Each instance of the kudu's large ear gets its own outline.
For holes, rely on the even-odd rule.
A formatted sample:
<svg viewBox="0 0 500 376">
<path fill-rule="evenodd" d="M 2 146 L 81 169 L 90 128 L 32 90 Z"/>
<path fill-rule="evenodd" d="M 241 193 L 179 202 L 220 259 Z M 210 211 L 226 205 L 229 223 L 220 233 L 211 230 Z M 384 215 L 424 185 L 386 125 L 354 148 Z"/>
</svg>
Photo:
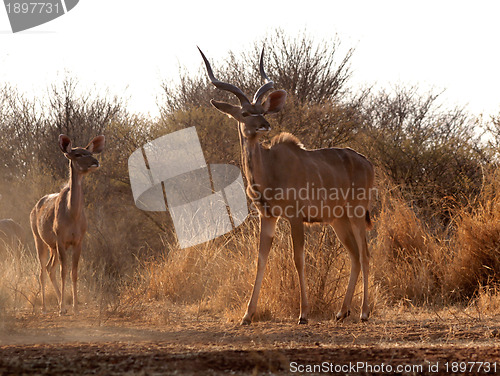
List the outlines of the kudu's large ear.
<svg viewBox="0 0 500 376">
<path fill-rule="evenodd" d="M 286 100 L 287 94 L 284 90 L 277 90 L 273 92 L 272 92 L 262 104 L 263 108 L 264 108 L 265 114 L 272 114 L 281 111 L 284 106 Z"/>
<path fill-rule="evenodd" d="M 72 147 L 71 141 L 69 137 L 63 134 L 60 134 L 59 137 L 59 146 L 62 152 L 66 154 L 67 154 L 71 153 Z"/>
<path fill-rule="evenodd" d="M 220 102 L 212 99 L 210 102 L 216 109 L 230 117 L 232 117 L 238 121 L 242 121 L 241 112 L 241 107 L 229 104 L 229 103 L 224 102 Z"/>
<path fill-rule="evenodd" d="M 105 137 L 102 135 L 96 137 L 87 145 L 86 149 L 92 153 L 94 154 L 99 153 L 103 151 L 105 146 Z"/>
</svg>

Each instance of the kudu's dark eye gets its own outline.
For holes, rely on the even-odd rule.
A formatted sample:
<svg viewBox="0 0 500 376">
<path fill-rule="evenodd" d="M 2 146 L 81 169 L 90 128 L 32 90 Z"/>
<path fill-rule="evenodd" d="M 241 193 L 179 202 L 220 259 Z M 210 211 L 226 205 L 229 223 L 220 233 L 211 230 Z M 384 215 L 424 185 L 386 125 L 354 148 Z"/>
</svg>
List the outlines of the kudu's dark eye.
<svg viewBox="0 0 500 376">
<path fill-rule="evenodd" d="M 244 117 L 246 117 L 250 116 L 250 113 L 246 111 L 242 111 L 241 115 Z"/>
</svg>

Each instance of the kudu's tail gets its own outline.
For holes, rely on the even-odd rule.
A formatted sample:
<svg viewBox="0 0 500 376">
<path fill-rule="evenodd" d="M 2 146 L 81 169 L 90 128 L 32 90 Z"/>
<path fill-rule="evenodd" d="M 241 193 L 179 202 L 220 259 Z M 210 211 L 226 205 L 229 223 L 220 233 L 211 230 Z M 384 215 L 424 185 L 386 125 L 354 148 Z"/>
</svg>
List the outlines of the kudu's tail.
<svg viewBox="0 0 500 376">
<path fill-rule="evenodd" d="M 373 224 L 371 220 L 369 210 L 366 210 L 365 214 L 365 218 L 367 229 L 370 230 L 373 226 Z"/>
</svg>

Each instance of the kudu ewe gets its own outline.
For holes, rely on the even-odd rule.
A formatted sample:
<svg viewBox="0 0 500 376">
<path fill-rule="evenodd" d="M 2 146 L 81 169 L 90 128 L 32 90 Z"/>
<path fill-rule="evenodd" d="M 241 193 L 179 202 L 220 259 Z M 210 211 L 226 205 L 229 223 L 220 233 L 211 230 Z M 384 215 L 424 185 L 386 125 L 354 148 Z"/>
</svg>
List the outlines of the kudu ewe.
<svg viewBox="0 0 500 376">
<path fill-rule="evenodd" d="M 84 200 L 82 186 L 83 176 L 99 168 L 99 161 L 92 155 L 103 151 L 105 144 L 105 136 L 96 136 L 85 148 L 80 147 L 72 148 L 71 140 L 65 135 L 59 135 L 59 147 L 69 161 L 69 183 L 58 193 L 50 194 L 41 198 L 31 212 L 30 219 L 41 268 L 40 275 L 40 280 L 42 292 L 42 311 L 46 312 L 45 296 L 46 272 L 48 272 L 59 301 L 61 315 L 66 313 L 64 295 L 68 266 L 66 260 L 69 247 L 73 246 L 71 275 L 72 279 L 73 313 L 78 314 L 77 299 L 77 271 L 83 237 L 86 233 L 87 223 L 84 211 Z M 55 277 L 56 267 L 60 263 L 61 279 L 61 291 L 57 286 Z"/>
<path fill-rule="evenodd" d="M 259 88 L 251 102 L 239 88 L 231 84 L 219 81 L 214 75 L 208 60 L 200 49 L 211 82 L 218 88 L 233 93 L 239 99 L 240 105 L 210 100 L 214 107 L 237 121 L 243 166 L 248 184 L 247 193 L 260 212 L 260 242 L 255 283 L 242 324 L 250 324 L 256 309 L 266 264 L 272 243 L 278 217 L 286 218 L 290 222 L 295 264 L 298 273 L 300 288 L 300 311 L 299 324 L 306 324 L 309 308 L 304 267 L 304 223 L 324 222 L 332 225 L 339 239 L 349 252 L 351 263 L 351 273 L 345 297 L 341 308 L 336 317 L 342 319 L 349 315 L 351 303 L 360 269 L 363 275 L 363 296 L 361 320 L 368 320 L 370 310 L 368 295 L 369 269 L 369 254 L 366 238 L 366 230 L 371 224 L 369 214 L 370 197 L 373 189 L 374 171 L 372 164 L 363 156 L 348 148 L 333 148 L 313 150 L 306 150 L 296 137 L 288 133 L 282 133 L 274 137 L 268 149 L 259 143 L 260 137 L 270 131 L 270 125 L 263 115 L 278 113 L 284 106 L 287 94 L 282 90 L 273 91 L 275 85 L 267 76 L 263 67 L 263 50 L 260 59 L 260 73 L 265 83 Z"/>
</svg>

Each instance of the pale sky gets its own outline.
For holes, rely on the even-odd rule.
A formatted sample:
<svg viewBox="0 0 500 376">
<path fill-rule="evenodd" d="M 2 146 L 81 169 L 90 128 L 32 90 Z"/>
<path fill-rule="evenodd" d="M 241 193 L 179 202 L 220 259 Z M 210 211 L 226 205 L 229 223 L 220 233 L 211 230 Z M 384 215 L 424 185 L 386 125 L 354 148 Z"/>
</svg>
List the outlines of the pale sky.
<svg viewBox="0 0 500 376">
<path fill-rule="evenodd" d="M 195 73 L 203 63 L 195 46 L 200 45 L 211 61 L 225 58 L 229 50 L 242 52 L 277 26 L 292 36 L 306 29 L 311 36 L 324 39 L 339 37 L 344 48 L 355 47 L 356 51 L 351 61 L 353 72 L 352 85 L 387 87 L 398 84 L 409 85 L 417 84 L 424 88 L 446 89 L 443 98 L 448 106 L 466 105 L 472 113 L 496 114 L 500 113 L 500 42 L 500 1 L 450 1 L 446 0 L 394 1 L 269 1 L 240 1 L 92 0 L 80 0 L 79 4 L 64 16 L 28 31 L 12 34 L 5 8 L 0 7 L 0 84 L 9 83 L 31 96 L 44 96 L 49 85 L 61 79 L 67 71 L 80 80 L 82 86 L 95 84 L 102 90 L 108 88 L 112 94 L 129 97 L 129 111 L 158 115 L 157 98 L 161 93 L 161 82 L 177 78 L 179 63 Z"/>
</svg>

